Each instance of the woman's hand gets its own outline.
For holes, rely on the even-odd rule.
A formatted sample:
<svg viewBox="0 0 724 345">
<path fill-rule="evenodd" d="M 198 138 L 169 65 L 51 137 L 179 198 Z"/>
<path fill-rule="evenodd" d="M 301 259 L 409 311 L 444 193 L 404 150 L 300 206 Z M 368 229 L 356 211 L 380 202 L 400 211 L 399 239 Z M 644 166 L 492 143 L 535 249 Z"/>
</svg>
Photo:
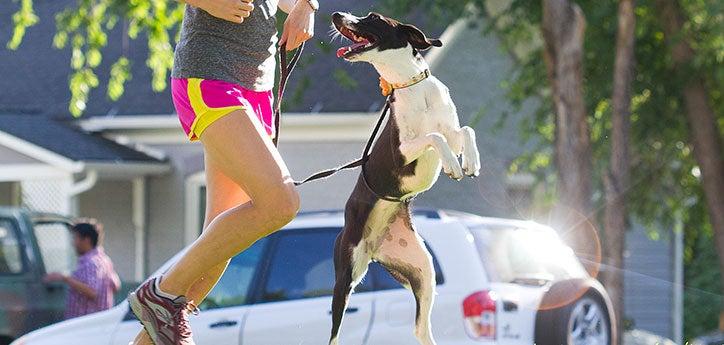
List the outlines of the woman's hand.
<svg viewBox="0 0 724 345">
<path fill-rule="evenodd" d="M 284 12 L 284 13 L 289 14 L 293 9 L 296 2 L 295 0 L 279 0 L 278 3 L 278 8 Z"/>
<path fill-rule="evenodd" d="M 299 47 L 302 43 L 314 36 L 314 11 L 307 0 L 297 0 L 293 8 L 285 21 L 282 35 L 279 41 L 280 46 L 286 43 L 286 50 L 293 50 Z"/>
<path fill-rule="evenodd" d="M 212 15 L 212 16 L 232 22 L 237 23 L 243 22 L 244 18 L 248 17 L 254 8 L 252 1 L 254 0 L 185 0 L 186 3 L 192 6 L 200 8 Z"/>
</svg>

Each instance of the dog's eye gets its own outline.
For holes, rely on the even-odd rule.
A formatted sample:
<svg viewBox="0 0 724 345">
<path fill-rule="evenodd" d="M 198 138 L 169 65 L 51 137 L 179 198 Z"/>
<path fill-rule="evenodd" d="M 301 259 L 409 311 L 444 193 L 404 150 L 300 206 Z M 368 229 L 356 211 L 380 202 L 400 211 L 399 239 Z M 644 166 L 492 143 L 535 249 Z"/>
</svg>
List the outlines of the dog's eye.
<svg viewBox="0 0 724 345">
<path fill-rule="evenodd" d="M 368 15 L 369 18 L 374 19 L 378 19 L 380 18 L 379 14 L 372 12 L 371 11 Z"/>
</svg>

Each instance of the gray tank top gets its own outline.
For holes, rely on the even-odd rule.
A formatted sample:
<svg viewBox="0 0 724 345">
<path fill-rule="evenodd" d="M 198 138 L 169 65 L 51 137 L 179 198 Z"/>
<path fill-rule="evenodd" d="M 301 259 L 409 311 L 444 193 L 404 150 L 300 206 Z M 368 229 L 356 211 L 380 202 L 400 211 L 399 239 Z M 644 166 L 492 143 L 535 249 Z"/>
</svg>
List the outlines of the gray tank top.
<svg viewBox="0 0 724 345">
<path fill-rule="evenodd" d="M 273 89 L 277 35 L 275 14 L 277 10 L 278 0 L 253 0 L 254 10 L 240 25 L 214 17 L 202 9 L 186 5 L 179 41 L 175 48 L 173 68 L 171 76 L 175 78 L 188 78 L 217 79 L 238 84 L 247 89 L 258 91 L 264 91 Z"/>
</svg>

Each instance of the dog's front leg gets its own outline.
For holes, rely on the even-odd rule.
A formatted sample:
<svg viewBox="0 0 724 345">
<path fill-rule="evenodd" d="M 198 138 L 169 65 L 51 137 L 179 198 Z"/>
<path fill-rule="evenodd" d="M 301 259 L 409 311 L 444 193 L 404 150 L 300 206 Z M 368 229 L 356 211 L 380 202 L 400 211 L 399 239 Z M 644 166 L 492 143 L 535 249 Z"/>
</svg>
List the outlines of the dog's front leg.
<svg viewBox="0 0 724 345">
<path fill-rule="evenodd" d="M 456 131 L 456 135 L 462 143 L 462 150 L 455 152 L 458 154 L 462 153 L 462 168 L 466 176 L 478 176 L 481 166 L 481 164 L 474 130 L 468 126 L 464 126 Z"/>
<path fill-rule="evenodd" d="M 417 159 L 429 149 L 432 148 L 437 152 L 442 164 L 443 170 L 447 175 L 456 180 L 462 179 L 463 175 L 462 169 L 455 155 L 448 144 L 446 138 L 440 133 L 434 132 L 414 139 L 401 142 L 400 150 L 404 158 L 404 166 Z"/>
</svg>

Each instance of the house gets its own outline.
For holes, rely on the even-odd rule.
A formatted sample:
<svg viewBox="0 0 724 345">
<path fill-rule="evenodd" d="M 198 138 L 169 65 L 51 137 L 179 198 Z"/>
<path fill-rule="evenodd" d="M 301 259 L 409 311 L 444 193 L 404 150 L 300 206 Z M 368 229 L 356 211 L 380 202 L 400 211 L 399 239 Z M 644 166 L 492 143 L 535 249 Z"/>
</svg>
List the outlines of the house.
<svg viewBox="0 0 724 345">
<path fill-rule="evenodd" d="M 16 51 L 0 50 L 0 90 L 0 205 L 17 205 L 45 211 L 96 217 L 106 225 L 106 248 L 123 280 L 139 281 L 199 235 L 203 221 L 205 192 L 202 149 L 199 143 L 189 143 L 179 128 L 168 89 L 158 94 L 150 89 L 150 74 L 143 63 L 147 50 L 142 39 L 120 44 L 125 39 L 118 29 L 111 33 L 99 73 L 102 86 L 92 92 L 84 116 L 75 120 L 68 112 L 69 91 L 67 87 L 69 52 L 50 48 L 54 29 L 53 14 L 73 2 L 67 0 L 35 3 L 41 22 L 28 30 L 24 44 Z M 449 26 L 423 25 L 431 36 L 441 36 L 444 46 L 427 53 L 433 74 L 449 86 L 463 125 L 474 120 L 483 165 L 480 177 L 458 182 L 442 177 L 434 188 L 416 199 L 416 205 L 454 209 L 490 216 L 530 218 L 532 178 L 525 175 L 508 176 L 507 167 L 513 159 L 527 149 L 519 140 L 517 124 L 534 105 L 528 104 L 494 132 L 490 130 L 497 120 L 495 115 L 508 108 L 503 90 L 498 86 L 514 61 L 501 50 L 494 35 L 483 36 L 479 23 L 461 20 Z M 335 58 L 325 34 L 331 9 L 342 8 L 358 14 L 370 11 L 373 1 L 344 2 L 324 1 L 316 31 L 323 38 L 308 47 L 302 61 L 289 86 L 279 148 L 292 174 L 299 179 L 319 170 L 358 158 L 383 104 L 374 70 L 365 64 L 350 64 Z M 671 301 L 672 285 L 660 284 L 653 290 L 642 277 L 655 277 L 665 282 L 672 279 L 669 241 L 652 241 L 637 229 L 629 235 L 626 268 L 637 274 L 626 275 L 627 311 L 637 327 L 671 337 L 671 302 L 651 303 L 651 299 Z M 358 171 L 344 171 L 331 178 L 300 187 L 303 209 L 342 208 L 355 182 Z M 125 95 L 117 102 L 109 102 L 104 95 L 110 63 L 122 54 L 131 58 L 133 78 L 126 86 Z M 0 5 L 0 18 L 9 18 L 17 5 L 8 1 Z M 0 42 L 10 38 L 9 26 L 0 27 Z M 488 116 L 478 117 L 482 107 Z"/>
</svg>

